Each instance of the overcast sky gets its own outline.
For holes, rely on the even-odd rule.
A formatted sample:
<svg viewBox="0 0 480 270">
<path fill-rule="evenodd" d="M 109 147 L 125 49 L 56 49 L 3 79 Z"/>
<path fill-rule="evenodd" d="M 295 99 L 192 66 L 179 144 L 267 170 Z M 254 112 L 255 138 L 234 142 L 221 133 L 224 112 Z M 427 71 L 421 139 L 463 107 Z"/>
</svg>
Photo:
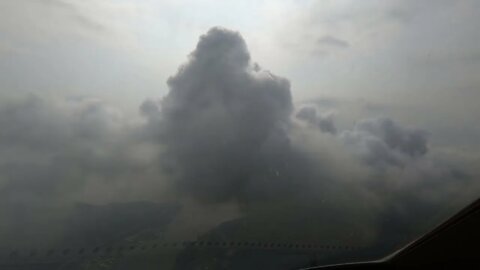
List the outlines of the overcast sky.
<svg viewBox="0 0 480 270">
<path fill-rule="evenodd" d="M 0 206 L 12 210 L 2 217 L 11 221 L 0 233 L 9 235 L 8 228 L 16 228 L 17 206 L 47 207 L 63 202 L 107 203 L 133 200 L 168 201 L 180 198 L 186 207 L 180 219 L 185 223 L 201 205 L 226 207 L 214 220 L 228 219 L 245 213 L 254 202 L 300 200 L 294 193 L 303 191 L 313 198 L 358 198 L 375 213 L 393 213 L 398 199 L 407 208 L 431 209 L 448 201 L 474 198 L 480 186 L 478 182 L 480 157 L 480 76 L 480 2 L 473 0 L 458 1 L 438 0 L 325 0 L 165 1 L 143 0 L 7 0 L 0 3 Z M 345 211 L 349 213 L 360 211 L 356 206 Z M 376 234 L 388 229 L 375 227 Z M 365 217 L 365 225 L 375 222 Z"/>
<path fill-rule="evenodd" d="M 316 98 L 337 98 L 367 102 L 373 106 L 387 106 L 408 120 L 420 125 L 433 125 L 452 140 L 459 135 L 463 144 L 471 144 L 480 132 L 474 116 L 480 114 L 477 103 L 479 96 L 477 72 L 480 68 L 478 6 L 478 1 L 387 1 L 371 0 L 358 2 L 350 0 L 324 1 L 205 1 L 152 1 L 148 0 L 90 1 L 49 0 L 37 1 L 20 0 L 0 2 L 0 89 L 2 97 L 30 93 L 70 96 L 93 96 L 113 103 L 129 113 L 136 113 L 139 104 L 147 97 L 161 97 L 167 93 L 166 80 L 184 60 L 200 35 L 213 26 L 220 26 L 240 32 L 246 40 L 252 56 L 261 66 L 289 79 L 292 85 L 292 93 L 296 102 Z M 464 134 L 458 134 L 459 123 Z"/>
</svg>

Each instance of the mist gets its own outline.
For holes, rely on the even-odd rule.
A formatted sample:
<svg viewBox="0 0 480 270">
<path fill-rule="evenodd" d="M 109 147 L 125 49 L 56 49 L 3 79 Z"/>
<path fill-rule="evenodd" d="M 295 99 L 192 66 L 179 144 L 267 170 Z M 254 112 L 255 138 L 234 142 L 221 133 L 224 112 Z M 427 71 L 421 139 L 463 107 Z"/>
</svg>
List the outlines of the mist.
<svg viewBox="0 0 480 270">
<path fill-rule="evenodd" d="M 61 97 L 35 94 L 2 102 L 0 109 L 0 235 L 5 245 L 67 244 L 80 243 L 85 245 L 121 241 L 131 233 L 140 234 L 147 231 L 158 237 L 199 238 L 220 237 L 224 240 L 247 240 L 320 241 L 335 244 L 393 247 L 414 238 L 452 213 L 474 197 L 479 187 L 475 180 L 479 173 L 471 161 L 438 150 L 429 141 L 436 135 L 425 128 L 407 125 L 382 113 L 372 117 L 348 116 L 356 119 L 353 125 L 336 123 L 342 107 L 325 108 L 312 101 L 295 101 L 292 94 L 294 87 L 288 79 L 264 68 L 252 59 L 246 42 L 239 32 L 216 26 L 202 35 L 184 63 L 167 80 L 167 94 L 154 98 L 147 98 L 138 107 L 138 114 L 133 118 L 105 100 L 83 97 Z M 324 38 L 320 41 L 328 46 L 349 47 L 345 42 L 330 38 Z M 97 231 L 98 223 L 105 232 Z"/>
</svg>

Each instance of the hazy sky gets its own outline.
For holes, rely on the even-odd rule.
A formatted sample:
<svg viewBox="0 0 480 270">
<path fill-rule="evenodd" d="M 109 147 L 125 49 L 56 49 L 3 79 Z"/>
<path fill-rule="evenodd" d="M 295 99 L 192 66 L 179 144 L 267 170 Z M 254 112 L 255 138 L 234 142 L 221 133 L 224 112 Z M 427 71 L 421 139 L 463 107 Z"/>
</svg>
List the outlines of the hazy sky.
<svg viewBox="0 0 480 270">
<path fill-rule="evenodd" d="M 464 203 L 477 195 L 480 158 L 480 76 L 480 2 L 473 0 L 458 1 L 438 0 L 322 0 L 169 1 L 139 0 L 7 0 L 0 3 L 0 209 L 6 209 L 0 219 L 10 221 L 0 227 L 0 234 L 13 237 L 9 230 L 23 224 L 31 205 L 44 209 L 68 202 L 106 203 L 140 200 L 160 202 L 178 200 L 186 206 L 178 219 L 189 225 L 198 213 L 211 213 L 211 219 L 219 222 L 243 214 L 270 212 L 284 204 L 312 200 L 316 210 L 328 213 L 358 214 L 359 235 L 380 237 L 392 229 L 389 222 L 416 219 L 455 200 Z M 31 209 L 31 220 L 48 225 L 48 219 Z M 227 209 L 215 216 L 209 207 Z"/>
<path fill-rule="evenodd" d="M 480 131 L 473 115 L 480 115 L 477 104 L 480 94 L 477 72 L 480 68 L 478 6 L 478 1 L 382 1 L 378 0 L 358 1 L 346 0 L 326 1 L 141 1 L 114 0 L 93 1 L 45 0 L 41 1 L 16 0 L 0 2 L 0 89 L 2 97 L 28 93 L 47 94 L 67 96 L 92 96 L 107 100 L 129 113 L 136 113 L 139 104 L 147 97 L 161 97 L 167 93 L 166 80 L 184 60 L 200 35 L 213 26 L 220 26 L 240 32 L 247 42 L 251 55 L 261 66 L 289 79 L 292 85 L 292 93 L 296 102 L 316 98 L 338 98 L 368 102 L 373 106 L 386 106 L 403 118 L 418 125 L 430 125 L 453 137 L 457 129 L 468 130 L 469 135 L 455 134 L 466 144 L 471 144 Z"/>
</svg>

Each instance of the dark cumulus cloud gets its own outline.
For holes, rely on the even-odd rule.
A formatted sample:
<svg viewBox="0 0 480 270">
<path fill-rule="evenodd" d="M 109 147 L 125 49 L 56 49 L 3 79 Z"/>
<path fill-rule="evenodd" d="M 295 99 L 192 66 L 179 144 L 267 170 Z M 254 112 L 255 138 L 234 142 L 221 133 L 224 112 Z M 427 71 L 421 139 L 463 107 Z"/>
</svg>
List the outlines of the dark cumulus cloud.
<svg viewBox="0 0 480 270">
<path fill-rule="evenodd" d="M 246 44 L 239 33 L 220 28 L 213 28 L 201 37 L 195 49 L 189 56 L 188 62 L 181 66 L 176 74 L 168 79 L 169 92 L 160 103 L 160 109 L 155 101 L 147 101 L 140 107 L 142 114 L 147 115 L 158 131 L 160 140 L 167 148 L 163 164 L 174 174 L 177 188 L 200 199 L 219 201 L 242 197 L 247 193 L 251 194 L 268 179 L 284 179 L 287 159 L 291 158 L 289 141 L 287 131 L 290 125 L 289 118 L 292 111 L 292 102 L 289 81 L 259 68 L 258 64 L 252 64 Z M 272 181 L 271 186 L 277 185 Z"/>
<path fill-rule="evenodd" d="M 316 108 L 312 106 L 305 106 L 300 109 L 296 114 L 296 118 L 300 119 L 307 122 L 312 125 L 317 127 L 323 132 L 327 133 L 336 134 L 337 132 L 333 118 L 333 114 L 327 114 L 323 115 L 317 112 Z"/>
<path fill-rule="evenodd" d="M 399 125 L 391 119 L 383 117 L 366 119 L 357 122 L 352 131 L 346 131 L 341 134 L 347 144 L 355 146 L 357 152 L 361 154 L 366 161 L 371 164 L 380 166 L 387 165 L 403 166 L 407 159 L 414 159 L 422 156 L 426 154 L 428 149 L 427 142 L 426 132 L 422 130 L 406 128 Z"/>
</svg>

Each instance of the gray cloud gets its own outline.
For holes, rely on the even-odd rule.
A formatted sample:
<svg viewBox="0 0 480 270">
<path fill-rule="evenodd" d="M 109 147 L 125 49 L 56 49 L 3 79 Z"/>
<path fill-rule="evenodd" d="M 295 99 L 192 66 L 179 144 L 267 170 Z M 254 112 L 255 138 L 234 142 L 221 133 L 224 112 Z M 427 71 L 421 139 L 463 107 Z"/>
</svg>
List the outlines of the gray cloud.
<svg viewBox="0 0 480 270">
<path fill-rule="evenodd" d="M 31 244 L 59 239 L 63 231 L 61 221 L 76 202 L 86 202 L 95 204 L 135 200 L 153 200 L 161 195 L 161 174 L 150 168 L 149 162 L 145 160 L 134 134 L 129 128 L 124 117 L 117 110 L 98 100 L 92 99 L 68 99 L 53 100 L 36 96 L 31 96 L 24 99 L 9 102 L 0 106 L 0 179 L 0 219 L 2 223 L 0 230 L 0 236 L 4 244 L 11 242 Z"/>
<path fill-rule="evenodd" d="M 58 185 L 70 186 L 74 189 L 78 187 L 74 181 L 81 181 L 80 177 L 72 180 L 73 175 L 69 175 L 69 169 L 79 168 L 87 173 L 93 170 L 101 170 L 103 166 L 115 168 L 115 161 L 101 158 L 95 152 L 106 148 L 105 143 L 110 140 L 115 141 L 117 136 L 116 126 L 121 125 L 113 112 L 109 112 L 108 108 L 94 100 L 89 100 L 57 104 L 35 96 L 32 96 L 21 102 L 7 104 L 0 109 L 0 124 L 3 128 L 0 132 L 0 147 L 5 155 L 1 157 L 2 190 L 2 200 L 10 199 L 15 200 L 20 198 L 16 192 L 20 192 L 24 196 L 48 198 L 53 193 L 61 194 L 67 191 L 63 189 L 58 189 Z M 42 192 L 33 187 L 42 188 Z"/>
<path fill-rule="evenodd" d="M 181 66 L 177 74 L 169 78 L 168 83 L 171 92 L 162 100 L 159 113 L 151 101 L 146 101 L 141 107 L 142 112 L 153 118 L 155 114 L 160 113 L 159 121 L 151 121 L 151 124 L 158 126 L 160 142 L 166 146 L 167 154 L 163 158 L 175 175 L 177 187 L 183 191 L 202 199 L 219 201 L 245 196 L 246 190 L 250 188 L 256 189 L 266 177 L 273 177 L 271 184 L 276 185 L 286 169 L 283 163 L 290 159 L 290 145 L 287 133 L 292 105 L 289 82 L 282 78 L 251 64 L 249 52 L 243 39 L 238 33 L 219 28 L 214 28 L 201 37 L 196 49 L 191 53 L 189 61 Z"/>
<path fill-rule="evenodd" d="M 344 131 L 341 135 L 348 144 L 355 146 L 367 162 L 376 165 L 381 165 L 386 164 L 400 166 L 404 164 L 405 158 L 415 158 L 420 157 L 426 154 L 428 149 L 426 135 L 425 131 L 401 127 L 392 120 L 388 118 L 380 117 L 382 118 L 367 119 L 359 121 L 351 131 Z"/>
<path fill-rule="evenodd" d="M 312 125 L 317 127 L 323 132 L 334 134 L 336 134 L 337 130 L 334 123 L 332 114 L 327 114 L 323 115 L 318 113 L 315 107 L 309 106 L 305 106 L 299 110 L 296 114 L 297 118 L 305 121 Z"/>
<path fill-rule="evenodd" d="M 330 35 L 326 35 L 321 37 L 317 40 L 317 44 L 321 46 L 332 47 L 340 48 L 342 49 L 350 47 L 350 44 L 346 41 L 335 37 Z"/>
</svg>

